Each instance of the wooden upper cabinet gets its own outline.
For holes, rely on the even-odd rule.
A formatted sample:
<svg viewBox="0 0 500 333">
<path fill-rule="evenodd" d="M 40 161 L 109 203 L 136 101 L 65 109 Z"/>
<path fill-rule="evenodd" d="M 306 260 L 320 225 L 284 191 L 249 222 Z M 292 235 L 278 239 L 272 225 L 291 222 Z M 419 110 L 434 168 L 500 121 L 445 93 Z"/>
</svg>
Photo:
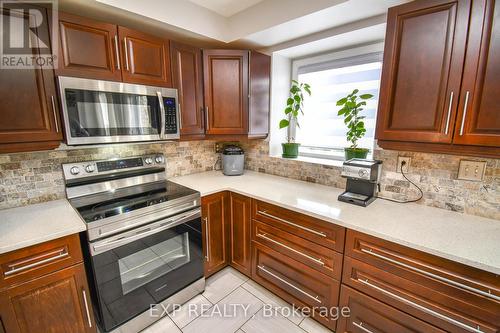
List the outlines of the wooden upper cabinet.
<svg viewBox="0 0 500 333">
<path fill-rule="evenodd" d="M 471 2 L 470 0 L 420 0 L 389 9 L 381 84 L 376 137 L 380 140 L 390 140 L 416 142 L 451 143 L 453 134 L 464 59 Z"/>
<path fill-rule="evenodd" d="M 248 51 L 244 50 L 203 50 L 204 79 L 204 94 L 207 120 L 206 129 L 206 134 L 221 134 L 244 135 L 248 135 Z"/>
<path fill-rule="evenodd" d="M 180 107 L 181 127 L 180 129 L 182 138 L 202 138 L 205 132 L 204 123 L 203 94 L 203 82 L 201 49 L 195 47 L 174 42 L 171 42 L 170 47 L 173 87 L 178 89 L 178 95 Z"/>
<path fill-rule="evenodd" d="M 77 16 L 64 13 L 59 13 L 59 32 L 60 36 L 59 57 L 59 63 L 56 71 L 56 75 L 73 76 L 109 80 L 121 81 L 121 69 L 119 55 L 119 44 L 117 26 L 113 24 L 100 22 Z"/>
<path fill-rule="evenodd" d="M 0 69 L 0 153 L 49 149 L 57 147 L 62 139 L 62 134 L 57 101 L 54 72 L 53 67 L 44 67 L 35 69 Z M 48 16 L 46 9 L 40 8 L 43 18 L 42 25 L 33 29 L 37 29 L 36 33 L 44 40 L 49 40 Z M 25 31 L 29 31 L 29 15 L 27 9 L 22 17 Z M 0 14 L 4 17 L 10 16 L 9 5 L 5 3 Z M 36 49 L 32 49 L 26 44 L 23 49 L 34 56 L 38 55 Z"/>
<path fill-rule="evenodd" d="M 271 67 L 271 57 L 267 55 L 250 50 L 249 69 L 249 137 L 254 138 L 264 138 L 268 135 L 269 131 L 270 91 Z"/>
<path fill-rule="evenodd" d="M 228 233 L 229 229 L 230 211 L 229 192 L 220 192 L 208 196 L 202 197 L 202 223 L 203 243 L 205 258 L 205 276 L 208 276 L 227 266 L 229 262 L 229 252 L 228 254 L 229 237 Z"/>
<path fill-rule="evenodd" d="M 118 29 L 119 38 L 121 42 L 121 51 L 122 77 L 124 82 L 171 87 L 170 57 L 169 56 L 169 41 L 164 39 L 119 26 Z"/>
<path fill-rule="evenodd" d="M 473 2 L 471 21 L 463 81 L 454 140 L 455 143 L 471 145 L 493 146 L 500 147 L 500 26 L 500 1 L 488 0 L 479 0 Z"/>
</svg>

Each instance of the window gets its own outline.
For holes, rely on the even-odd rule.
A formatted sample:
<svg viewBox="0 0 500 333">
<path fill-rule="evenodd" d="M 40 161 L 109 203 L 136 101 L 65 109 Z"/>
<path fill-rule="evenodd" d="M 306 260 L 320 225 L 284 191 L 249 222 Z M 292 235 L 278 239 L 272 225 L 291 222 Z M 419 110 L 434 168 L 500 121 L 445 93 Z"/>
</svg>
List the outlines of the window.
<svg viewBox="0 0 500 333">
<path fill-rule="evenodd" d="M 342 116 L 337 115 L 338 107 L 335 102 L 355 89 L 360 89 L 360 94 L 367 93 L 374 95 L 362 112 L 366 118 L 364 122 L 367 131 L 364 137 L 358 141 L 358 146 L 374 150 L 374 136 L 382 63 L 382 54 L 378 52 L 349 58 L 314 64 L 310 64 L 298 67 L 297 72 L 297 81 L 311 84 L 312 97 L 306 96 L 304 102 L 304 116 L 299 119 L 300 128 L 295 129 L 296 141 L 301 143 L 300 156 L 343 160 L 343 148 L 349 146 L 345 136 L 347 129 Z"/>
</svg>

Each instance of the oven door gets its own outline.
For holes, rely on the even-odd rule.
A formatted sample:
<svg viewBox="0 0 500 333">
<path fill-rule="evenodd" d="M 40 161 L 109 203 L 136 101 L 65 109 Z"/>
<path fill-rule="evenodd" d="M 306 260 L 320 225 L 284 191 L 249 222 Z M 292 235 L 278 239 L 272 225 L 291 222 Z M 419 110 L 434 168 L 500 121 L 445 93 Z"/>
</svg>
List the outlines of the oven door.
<svg viewBox="0 0 500 333">
<path fill-rule="evenodd" d="M 115 82 L 95 80 L 60 76 L 58 80 L 67 140 L 68 145 L 91 144 L 121 142 L 148 141 L 178 138 L 177 91 L 173 89 Z"/>
<path fill-rule="evenodd" d="M 105 331 L 109 331 L 138 315 L 150 309 L 150 304 L 157 304 L 181 290 L 204 276 L 201 227 L 201 210 L 197 208 L 112 237 L 90 243 L 90 258 L 93 271 L 97 299 L 96 306 L 100 322 Z"/>
</svg>

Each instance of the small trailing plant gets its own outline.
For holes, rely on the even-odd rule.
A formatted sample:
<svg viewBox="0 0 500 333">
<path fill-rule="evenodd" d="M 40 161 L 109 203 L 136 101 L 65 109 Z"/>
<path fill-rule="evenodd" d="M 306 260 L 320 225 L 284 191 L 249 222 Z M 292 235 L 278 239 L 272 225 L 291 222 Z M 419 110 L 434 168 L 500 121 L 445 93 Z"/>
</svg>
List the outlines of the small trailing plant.
<svg viewBox="0 0 500 333">
<path fill-rule="evenodd" d="M 359 90 L 355 89 L 353 92 L 337 101 L 336 105 L 343 107 L 338 111 L 338 115 L 344 115 L 344 122 L 348 128 L 346 135 L 347 141 L 351 142 L 351 149 L 357 149 L 357 141 L 365 135 L 366 131 L 364 122 L 365 116 L 359 114 L 364 109 L 361 107 L 366 106 L 366 100 L 372 99 L 373 95 L 367 94 L 358 95 Z"/>
<path fill-rule="evenodd" d="M 293 120 L 298 128 L 300 126 L 298 122 L 298 118 L 299 112 L 304 116 L 303 106 L 304 94 L 307 93 L 310 97 L 311 93 L 310 85 L 306 83 L 300 83 L 296 80 L 292 80 L 292 85 L 290 89 L 290 96 L 287 100 L 287 105 L 284 111 L 286 118 L 282 119 L 279 124 L 279 128 L 282 129 L 288 127 Z M 287 135 L 287 143 L 294 143 L 294 138 Z"/>
</svg>

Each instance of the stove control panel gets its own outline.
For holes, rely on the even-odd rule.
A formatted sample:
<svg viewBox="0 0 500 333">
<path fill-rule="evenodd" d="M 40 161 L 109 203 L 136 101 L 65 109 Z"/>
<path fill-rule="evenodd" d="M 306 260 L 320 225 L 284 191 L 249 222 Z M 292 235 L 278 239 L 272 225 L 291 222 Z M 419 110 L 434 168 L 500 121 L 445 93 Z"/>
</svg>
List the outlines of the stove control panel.
<svg viewBox="0 0 500 333">
<path fill-rule="evenodd" d="M 163 154 L 154 154 L 152 155 L 115 159 L 95 161 L 78 162 L 65 164 L 62 165 L 64 175 L 66 180 L 79 179 L 92 176 L 114 174 L 126 171 L 140 171 L 141 169 L 158 168 L 165 168 L 165 159 Z"/>
</svg>

